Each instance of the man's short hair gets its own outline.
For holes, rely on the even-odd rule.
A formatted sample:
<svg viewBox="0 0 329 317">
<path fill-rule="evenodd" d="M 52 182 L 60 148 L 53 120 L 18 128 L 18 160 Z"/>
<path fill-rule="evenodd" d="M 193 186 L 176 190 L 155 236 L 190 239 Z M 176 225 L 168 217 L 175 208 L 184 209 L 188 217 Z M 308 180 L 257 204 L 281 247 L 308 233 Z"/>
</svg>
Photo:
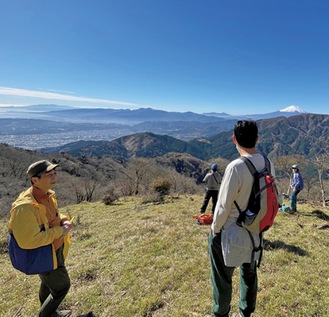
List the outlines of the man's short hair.
<svg viewBox="0 0 329 317">
<path fill-rule="evenodd" d="M 236 138 L 237 143 L 241 146 L 245 148 L 254 148 L 256 144 L 257 140 L 258 132 L 258 128 L 256 122 L 251 120 L 240 120 L 236 122 L 234 129 L 234 135 Z"/>
</svg>

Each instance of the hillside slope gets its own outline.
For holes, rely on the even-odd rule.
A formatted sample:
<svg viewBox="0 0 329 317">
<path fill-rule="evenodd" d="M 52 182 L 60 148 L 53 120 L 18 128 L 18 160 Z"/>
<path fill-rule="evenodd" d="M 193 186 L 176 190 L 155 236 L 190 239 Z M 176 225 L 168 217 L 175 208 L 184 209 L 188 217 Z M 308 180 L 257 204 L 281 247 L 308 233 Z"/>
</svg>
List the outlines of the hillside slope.
<svg viewBox="0 0 329 317">
<path fill-rule="evenodd" d="M 148 316 L 161 317 L 202 317 L 211 313 L 212 305 L 209 264 L 207 246 L 208 226 L 198 226 L 192 218 L 202 201 L 202 196 L 180 196 L 159 205 L 142 205 L 137 198 L 123 198 L 114 205 L 106 206 L 99 202 L 68 206 L 59 211 L 65 214 L 76 217 L 76 226 L 72 233 L 72 245 L 67 262 L 67 266 L 72 282 L 71 290 L 63 303 L 63 308 L 71 308 L 75 316 L 92 311 L 99 317 L 144 317 Z M 294 215 L 279 212 L 273 228 L 265 235 L 266 250 L 259 272 L 259 291 L 257 307 L 254 317 L 327 316 L 328 283 L 329 267 L 322 264 L 329 262 L 328 243 L 328 229 L 324 229 L 329 217 L 323 211 L 301 204 L 298 214 Z M 39 304 L 37 296 L 39 281 L 38 276 L 25 276 L 11 267 L 6 249 L 6 221 L 1 219 L 0 252 L 0 280 L 5 287 L 0 288 L 0 311 L 2 317 L 22 316 L 27 317 L 34 316 Z M 238 270 L 235 271 L 233 292 L 232 311 L 237 311 L 238 293 Z"/>
<path fill-rule="evenodd" d="M 187 142 L 165 135 L 158 135 L 147 132 L 125 136 L 111 141 L 82 141 L 70 143 L 60 147 L 52 148 L 44 148 L 39 150 L 46 153 L 68 153 L 77 156 L 102 156 L 106 155 L 116 157 L 114 158 L 125 160 L 134 157 L 159 157 L 171 152 L 182 153 L 186 153 L 198 158 L 204 157 L 204 154 L 200 148 L 192 143 Z"/>
</svg>

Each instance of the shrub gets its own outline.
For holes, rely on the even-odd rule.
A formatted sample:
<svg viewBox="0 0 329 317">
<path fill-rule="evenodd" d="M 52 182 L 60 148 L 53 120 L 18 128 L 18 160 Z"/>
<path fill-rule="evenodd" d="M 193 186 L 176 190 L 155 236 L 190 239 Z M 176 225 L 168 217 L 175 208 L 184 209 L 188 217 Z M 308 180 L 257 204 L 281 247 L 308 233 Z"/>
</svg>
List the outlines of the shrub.
<svg viewBox="0 0 329 317">
<path fill-rule="evenodd" d="M 152 187 L 153 191 L 159 195 L 159 200 L 162 201 L 164 200 L 164 197 L 170 193 L 171 186 L 171 182 L 167 179 L 163 177 L 157 177 L 152 183 Z"/>
<path fill-rule="evenodd" d="M 117 198 L 111 195 L 105 195 L 102 200 L 102 202 L 106 205 L 111 205 Z"/>
<path fill-rule="evenodd" d="M 105 195 L 102 200 L 102 202 L 106 205 L 110 205 L 115 201 L 117 200 L 119 196 L 115 193 L 114 187 L 109 187 L 106 194 Z"/>
</svg>

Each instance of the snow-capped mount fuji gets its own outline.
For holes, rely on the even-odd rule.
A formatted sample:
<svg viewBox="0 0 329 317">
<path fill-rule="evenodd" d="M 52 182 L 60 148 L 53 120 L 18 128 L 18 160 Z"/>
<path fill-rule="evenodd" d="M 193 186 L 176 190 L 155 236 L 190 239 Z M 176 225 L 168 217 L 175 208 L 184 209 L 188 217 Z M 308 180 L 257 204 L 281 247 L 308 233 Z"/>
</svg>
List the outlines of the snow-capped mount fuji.
<svg viewBox="0 0 329 317">
<path fill-rule="evenodd" d="M 281 109 L 279 112 L 297 113 L 307 113 L 298 106 L 296 105 L 291 105 L 284 109 Z"/>
<path fill-rule="evenodd" d="M 255 120 L 258 119 L 265 119 L 278 117 L 282 116 L 287 117 L 299 115 L 304 114 L 308 113 L 307 112 L 301 109 L 299 106 L 295 105 L 291 105 L 279 111 L 278 111 L 265 114 L 260 114 L 253 116 L 250 117 Z"/>
<path fill-rule="evenodd" d="M 267 119 L 271 118 L 280 117 L 287 117 L 299 115 L 308 113 L 299 107 L 294 105 L 292 105 L 281 110 L 269 113 L 259 114 L 249 115 L 245 116 L 253 120 Z"/>
</svg>

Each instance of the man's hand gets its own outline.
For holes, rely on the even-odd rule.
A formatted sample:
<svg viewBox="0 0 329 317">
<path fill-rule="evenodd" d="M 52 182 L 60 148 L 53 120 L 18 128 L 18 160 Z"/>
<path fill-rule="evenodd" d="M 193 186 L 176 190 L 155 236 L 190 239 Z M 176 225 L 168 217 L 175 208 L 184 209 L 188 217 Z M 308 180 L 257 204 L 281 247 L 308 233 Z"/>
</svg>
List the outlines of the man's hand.
<svg viewBox="0 0 329 317">
<path fill-rule="evenodd" d="M 65 220 L 62 224 L 63 226 L 67 226 L 71 228 L 75 227 L 74 226 L 72 222 L 73 221 L 67 220 Z"/>
<path fill-rule="evenodd" d="M 74 227 L 72 223 L 68 220 L 65 220 L 62 225 L 61 228 L 62 226 L 63 232 L 63 236 L 69 233 L 72 228 Z"/>
</svg>

